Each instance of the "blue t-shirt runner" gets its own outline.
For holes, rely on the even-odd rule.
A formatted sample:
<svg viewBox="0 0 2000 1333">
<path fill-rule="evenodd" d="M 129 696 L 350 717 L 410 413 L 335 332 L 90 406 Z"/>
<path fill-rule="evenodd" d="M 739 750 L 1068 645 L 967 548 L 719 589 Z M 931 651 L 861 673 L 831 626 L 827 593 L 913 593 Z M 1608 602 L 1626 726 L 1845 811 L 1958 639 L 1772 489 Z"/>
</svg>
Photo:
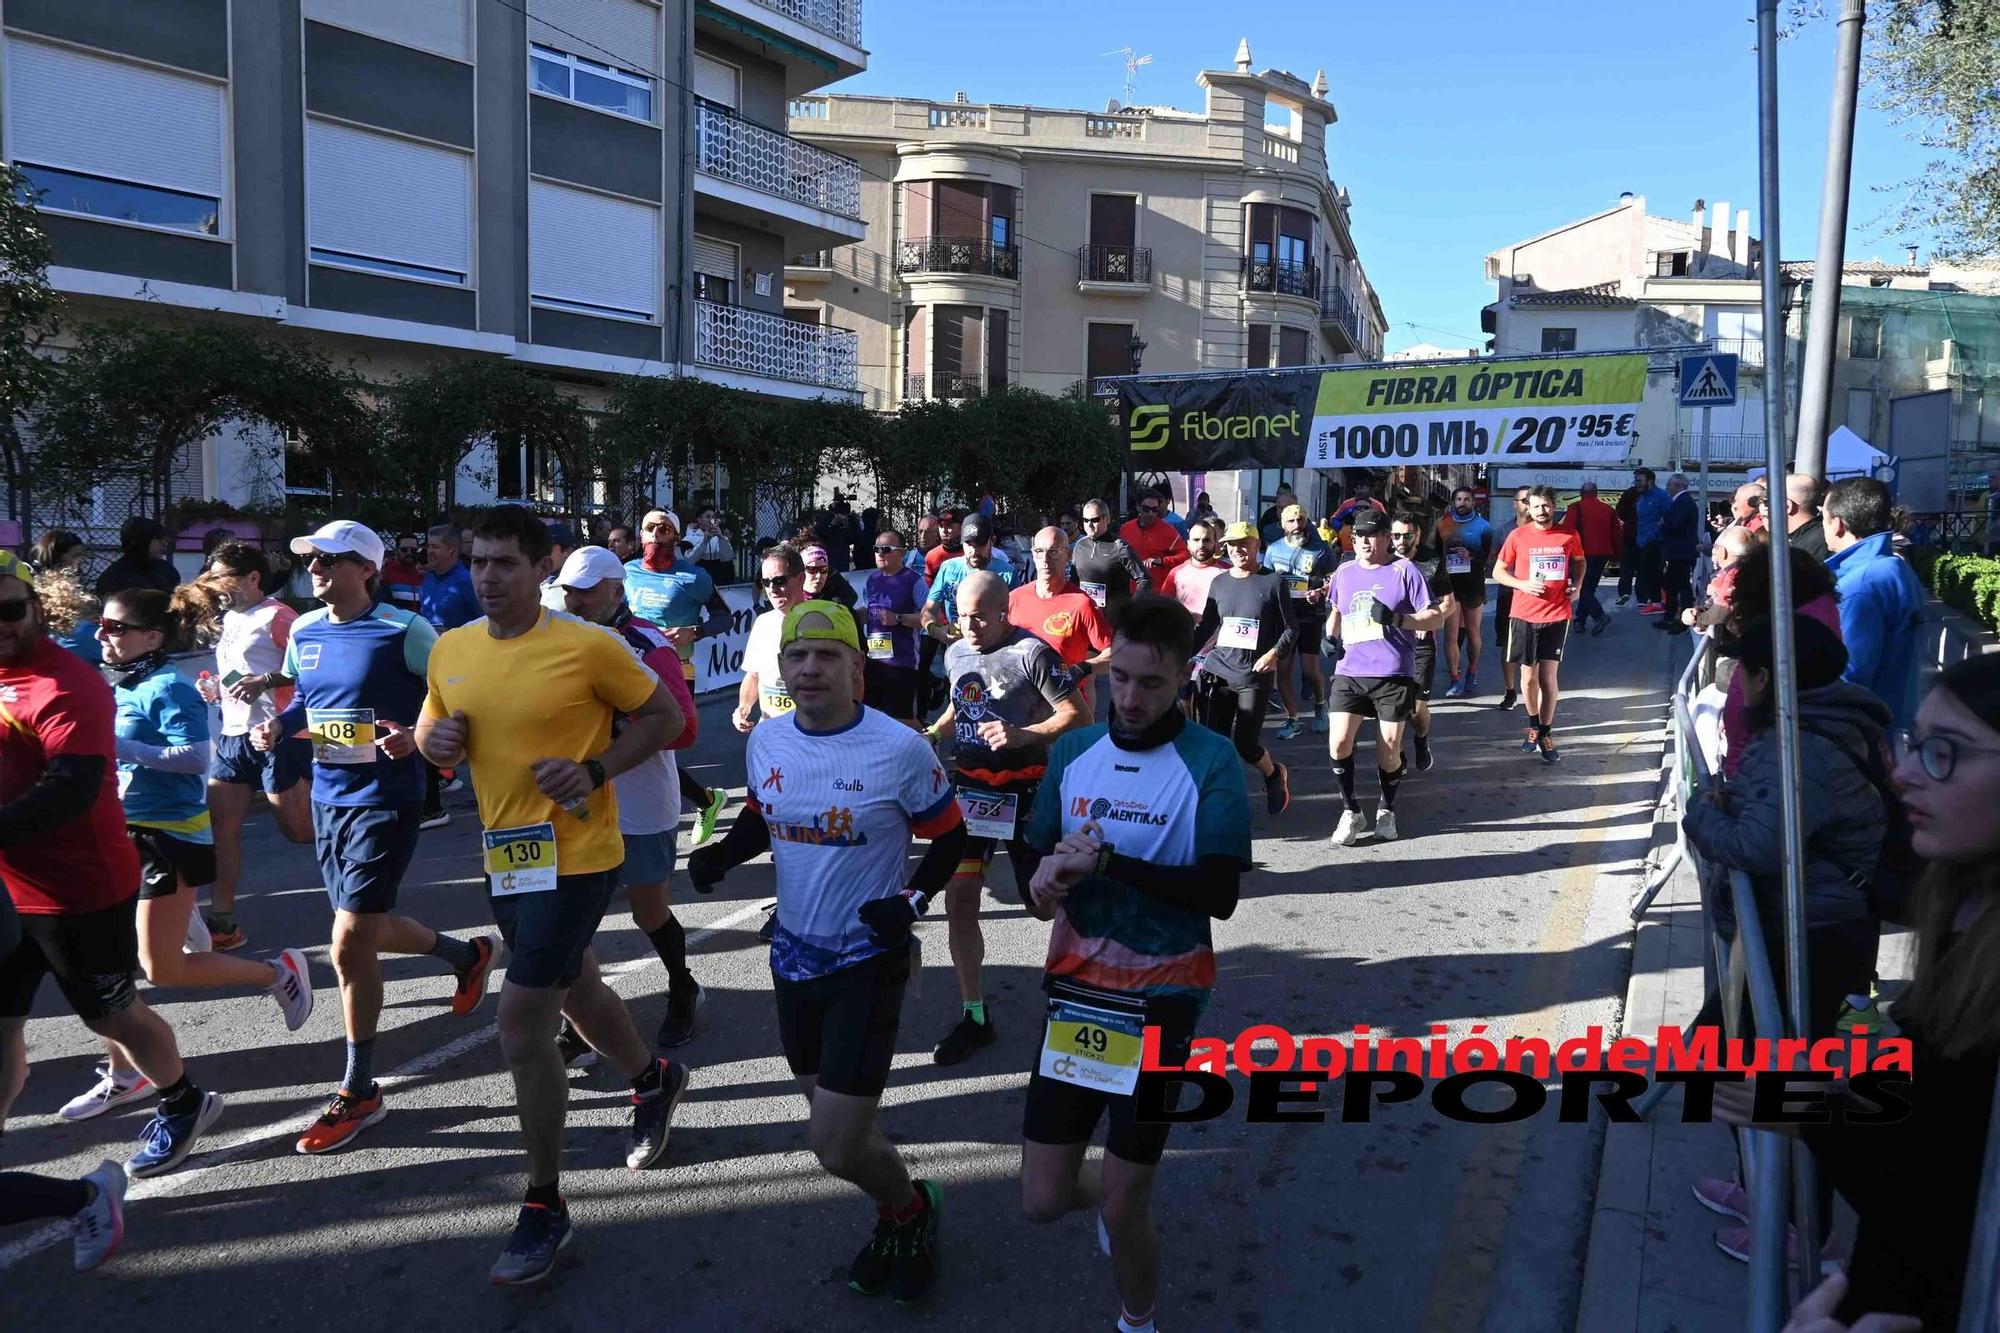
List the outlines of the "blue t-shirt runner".
<svg viewBox="0 0 2000 1333">
<path fill-rule="evenodd" d="M 206 745 L 210 738 L 207 705 L 170 662 L 163 661 L 141 679 L 128 684 L 129 674 L 115 689 L 119 792 L 128 824 L 160 830 L 189 843 L 212 844 L 213 838 L 203 770 L 171 771 L 154 765 L 155 751 Z"/>
<path fill-rule="evenodd" d="M 388 759 L 378 746 L 384 721 L 413 729 L 427 693 L 426 672 L 436 635 L 429 623 L 413 612 L 380 604 L 352 621 L 335 621 L 325 607 L 303 614 L 294 622 L 282 672 L 298 686 L 292 702 L 278 720 L 282 737 L 307 731 L 314 747 L 314 803 L 339 807 L 418 806 L 423 798 L 424 777 L 421 760 L 414 752 L 398 760 Z"/>
</svg>

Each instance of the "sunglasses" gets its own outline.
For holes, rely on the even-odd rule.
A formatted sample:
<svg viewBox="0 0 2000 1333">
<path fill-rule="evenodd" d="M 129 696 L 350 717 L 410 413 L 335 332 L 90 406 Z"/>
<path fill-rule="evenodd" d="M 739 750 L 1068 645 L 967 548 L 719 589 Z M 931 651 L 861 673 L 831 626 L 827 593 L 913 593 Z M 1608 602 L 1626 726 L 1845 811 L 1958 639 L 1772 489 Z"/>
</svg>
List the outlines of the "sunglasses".
<svg viewBox="0 0 2000 1333">
<path fill-rule="evenodd" d="M 1085 515 L 1082 521 L 1087 524 L 1093 524 L 1110 521 L 1108 515 L 1103 515 Z"/>
<path fill-rule="evenodd" d="M 761 579 L 758 585 L 766 588 L 777 588 L 785 586 L 789 583 L 792 576 L 786 575 Z"/>
<path fill-rule="evenodd" d="M 1951 780 L 1961 755 L 1984 754 L 2000 754 L 2000 748 L 1974 746 L 1963 744 L 1945 734 L 1932 734 L 1917 742 L 1908 731 L 1898 735 L 1899 746 L 1904 752 L 1916 755 L 1925 774 L 1933 781 L 1942 782 Z"/>
<path fill-rule="evenodd" d="M 99 621 L 99 629 L 105 634 L 116 638 L 130 632 L 146 632 L 150 627 L 104 618 Z M 0 619 L 6 619 L 5 615 L 0 615 Z"/>
<path fill-rule="evenodd" d="M 1156 505 L 1141 505 L 1139 512 L 1149 514 L 1158 514 L 1162 512 L 1161 507 Z"/>
<path fill-rule="evenodd" d="M 346 561 L 361 563 L 359 557 L 347 552 L 333 553 L 314 550 L 305 557 L 306 565 L 311 565 L 323 563 L 330 564 L 336 564 Z"/>
<path fill-rule="evenodd" d="M 31 596 L 13 599 L 0 600 L 0 622 L 11 623 L 24 620 L 34 600 Z"/>
</svg>

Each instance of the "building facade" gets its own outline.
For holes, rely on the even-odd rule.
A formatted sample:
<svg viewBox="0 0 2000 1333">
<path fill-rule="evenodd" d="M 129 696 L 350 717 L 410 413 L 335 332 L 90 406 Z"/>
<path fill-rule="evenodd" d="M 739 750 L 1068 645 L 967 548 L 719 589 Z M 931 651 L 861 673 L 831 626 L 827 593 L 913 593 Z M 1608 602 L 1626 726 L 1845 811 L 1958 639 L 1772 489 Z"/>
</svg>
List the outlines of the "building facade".
<svg viewBox="0 0 2000 1333">
<path fill-rule="evenodd" d="M 7 0 L 1 15 L 0 147 L 36 191 L 54 254 L 50 280 L 69 297 L 70 318 L 216 319 L 306 335 L 327 354 L 381 380 L 453 357 L 508 358 L 548 375 L 589 402 L 620 376 L 688 374 L 768 397 L 859 397 L 853 334 L 786 318 L 784 257 L 863 239 L 859 166 L 784 132 L 786 101 L 865 67 L 858 0 L 130 0 Z M 184 469 L 196 494 L 238 503 L 271 502 L 227 433 Z M 538 460 L 471 458 L 460 480 L 459 499 L 537 498 Z M 315 479 L 283 474 L 280 489 L 309 493 Z"/>
<path fill-rule="evenodd" d="M 1123 374 L 1379 360 L 1386 324 L 1351 235 L 1348 196 L 1329 177 L 1328 131 L 1337 119 L 1323 72 L 1312 85 L 1282 70 L 1255 72 L 1247 40 L 1230 68 L 1199 73 L 1204 110 L 1109 106 L 1103 113 L 968 101 L 826 94 L 793 101 L 791 135 L 858 160 L 868 242 L 825 253 L 800 253 L 786 272 L 787 311 L 802 322 L 843 326 L 859 333 L 860 382 L 867 405 L 886 412 L 912 400 L 961 398 L 1014 386 L 1058 394 Z M 1223 514 L 1256 513 L 1293 471 L 1167 477 L 1182 504 L 1204 488 Z"/>
</svg>

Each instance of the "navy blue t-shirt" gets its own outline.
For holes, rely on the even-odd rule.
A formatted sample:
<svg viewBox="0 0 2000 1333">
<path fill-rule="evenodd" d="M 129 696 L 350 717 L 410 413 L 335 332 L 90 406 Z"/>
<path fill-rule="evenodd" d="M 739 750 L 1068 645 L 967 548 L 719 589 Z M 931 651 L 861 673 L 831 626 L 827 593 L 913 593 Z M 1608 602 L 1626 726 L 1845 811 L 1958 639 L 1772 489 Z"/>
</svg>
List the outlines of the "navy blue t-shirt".
<svg viewBox="0 0 2000 1333">
<path fill-rule="evenodd" d="M 415 753 L 392 761 L 376 747 L 385 721 L 414 729 L 427 693 L 427 667 L 436 635 L 429 622 L 410 610 L 380 604 L 353 621 L 335 622 L 324 607 L 302 615 L 294 622 L 282 672 L 298 684 L 293 701 L 278 721 L 285 737 L 309 729 L 315 734 L 314 801 L 341 807 L 394 807 L 421 803 L 424 781 L 421 760 Z"/>
</svg>

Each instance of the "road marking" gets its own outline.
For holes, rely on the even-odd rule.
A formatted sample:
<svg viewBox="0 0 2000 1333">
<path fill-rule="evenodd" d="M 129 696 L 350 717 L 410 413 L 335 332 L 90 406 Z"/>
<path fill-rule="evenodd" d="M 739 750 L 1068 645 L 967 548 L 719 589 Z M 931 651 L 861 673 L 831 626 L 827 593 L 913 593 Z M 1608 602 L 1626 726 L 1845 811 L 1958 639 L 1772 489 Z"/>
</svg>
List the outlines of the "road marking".
<svg viewBox="0 0 2000 1333">
<path fill-rule="evenodd" d="M 293 1137 L 299 1132 L 299 1117 L 296 1113 L 229 1137 L 213 1149 L 205 1149 L 173 1175 L 130 1182 L 127 1204 L 182 1192 L 187 1186 L 277 1140 Z M 376 1080 L 384 1091 L 410 1083 L 498 1037 L 496 1021 L 401 1064 Z M 70 1224 L 60 1221 L 0 1248 L 0 1273 L 71 1236 Z M 761 900 L 745 906 L 687 934 L 686 945 L 690 949 L 713 936 L 764 912 Z M 649 954 L 602 968 L 607 982 L 634 974 L 659 961 Z"/>
</svg>

